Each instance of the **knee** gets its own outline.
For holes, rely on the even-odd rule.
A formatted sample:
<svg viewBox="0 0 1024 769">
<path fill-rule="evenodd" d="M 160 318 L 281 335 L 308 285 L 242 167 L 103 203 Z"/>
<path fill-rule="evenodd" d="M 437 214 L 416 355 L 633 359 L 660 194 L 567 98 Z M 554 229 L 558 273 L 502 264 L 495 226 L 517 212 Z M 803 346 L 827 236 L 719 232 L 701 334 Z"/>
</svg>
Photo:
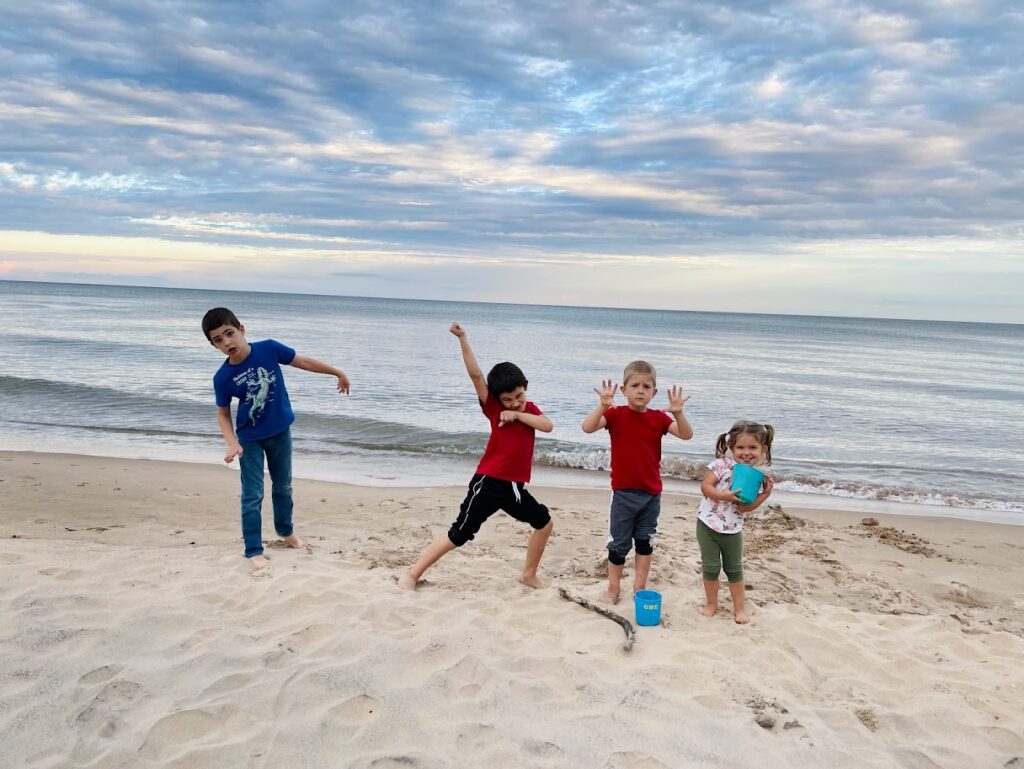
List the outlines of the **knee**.
<svg viewBox="0 0 1024 769">
<path fill-rule="evenodd" d="M 251 487 L 243 488 L 240 499 L 243 506 L 261 505 L 263 500 L 264 494 L 262 486 L 257 487 Z"/>
<path fill-rule="evenodd" d="M 460 531 L 454 528 L 451 528 L 448 533 L 448 539 L 456 548 L 463 546 L 465 543 L 474 538 L 474 534 L 469 534 Z"/>
<path fill-rule="evenodd" d="M 635 550 L 637 555 L 647 556 L 653 554 L 653 542 L 649 539 L 635 539 Z"/>
<path fill-rule="evenodd" d="M 739 569 L 728 569 L 724 570 L 729 583 L 737 583 L 743 581 L 743 572 L 741 568 Z"/>
<path fill-rule="evenodd" d="M 626 555 L 610 549 L 608 553 L 608 562 L 617 566 L 625 565 Z"/>
<path fill-rule="evenodd" d="M 722 570 L 721 560 L 719 554 L 702 553 L 701 563 L 703 576 L 706 581 L 717 581 Z"/>
</svg>

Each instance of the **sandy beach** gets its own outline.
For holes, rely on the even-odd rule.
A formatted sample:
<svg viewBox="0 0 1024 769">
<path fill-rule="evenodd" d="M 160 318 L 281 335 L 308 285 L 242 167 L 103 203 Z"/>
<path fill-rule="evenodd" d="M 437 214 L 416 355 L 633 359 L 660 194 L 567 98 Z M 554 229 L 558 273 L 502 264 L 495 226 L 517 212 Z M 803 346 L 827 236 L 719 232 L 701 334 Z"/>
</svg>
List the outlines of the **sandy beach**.
<svg viewBox="0 0 1024 769">
<path fill-rule="evenodd" d="M 534 494 L 551 507 L 556 527 L 541 569 L 553 587 L 536 592 L 516 582 L 529 530 L 501 514 L 487 524 L 476 541 L 437 564 L 418 593 L 400 592 L 395 579 L 430 539 L 447 529 L 464 491 L 460 488 L 388 489 L 297 481 L 295 524 L 309 546 L 301 552 L 270 547 L 271 567 L 254 575 L 243 558 L 237 511 L 237 473 L 224 467 L 48 454 L 0 453 L 0 765 L 15 767 L 571 767 L 633 769 L 672 767 L 1024 767 L 1024 527 L 924 518 L 877 517 L 875 526 L 860 513 L 772 507 L 748 523 L 746 564 L 752 625 L 734 625 L 725 589 L 717 618 L 698 616 L 701 590 L 694 530 L 696 498 L 667 493 L 650 586 L 664 594 L 665 616 L 661 627 L 641 628 L 630 652 L 618 625 L 560 597 L 557 587 L 593 600 L 602 588 L 607 492 L 533 487 Z M 632 621 L 629 603 L 616 609 Z"/>
</svg>

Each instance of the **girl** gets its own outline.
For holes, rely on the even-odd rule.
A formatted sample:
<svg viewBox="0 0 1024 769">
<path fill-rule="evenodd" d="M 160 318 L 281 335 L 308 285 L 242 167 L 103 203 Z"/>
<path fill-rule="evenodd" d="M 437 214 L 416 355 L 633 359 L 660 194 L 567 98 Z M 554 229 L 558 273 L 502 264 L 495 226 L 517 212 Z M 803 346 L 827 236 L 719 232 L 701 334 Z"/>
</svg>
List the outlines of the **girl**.
<svg viewBox="0 0 1024 769">
<path fill-rule="evenodd" d="M 760 492 L 751 505 L 744 505 L 730 488 L 734 465 L 739 463 L 757 466 L 771 463 L 771 446 L 775 429 L 770 425 L 740 420 L 718 438 L 715 451 L 716 459 L 709 465 L 701 485 L 703 497 L 698 508 L 697 539 L 701 550 L 703 581 L 707 602 L 700 612 L 707 617 L 715 616 L 718 607 L 719 573 L 724 570 L 728 579 L 736 623 L 747 624 L 751 620 L 745 610 L 745 592 L 742 569 L 742 553 L 743 549 L 742 528 L 745 514 L 756 509 L 770 496 L 773 486 L 773 479 L 766 475 Z"/>
</svg>

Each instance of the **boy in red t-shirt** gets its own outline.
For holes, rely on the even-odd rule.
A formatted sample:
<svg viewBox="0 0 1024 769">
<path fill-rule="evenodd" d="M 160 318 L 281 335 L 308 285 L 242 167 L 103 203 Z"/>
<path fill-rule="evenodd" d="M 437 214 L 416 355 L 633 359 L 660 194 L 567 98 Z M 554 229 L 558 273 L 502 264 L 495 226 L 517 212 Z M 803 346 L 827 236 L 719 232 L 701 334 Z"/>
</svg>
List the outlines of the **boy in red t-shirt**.
<svg viewBox="0 0 1024 769">
<path fill-rule="evenodd" d="M 684 405 L 690 396 L 684 396 L 681 388 L 674 386 L 668 392 L 669 407 L 667 411 L 646 408 L 657 392 L 655 368 L 645 361 L 639 360 L 627 365 L 624 371 L 622 390 L 627 406 L 614 406 L 614 397 L 619 387 L 610 380 L 603 381 L 601 389 L 594 390 L 599 396 L 599 404 L 582 422 L 584 433 L 592 433 L 602 428 L 608 428 L 611 442 L 611 483 L 613 491 L 610 516 L 610 532 L 607 540 L 609 585 L 601 600 L 613 604 L 618 602 L 625 559 L 635 541 L 636 546 L 634 592 L 645 589 L 652 561 L 653 541 L 656 534 L 662 488 L 660 469 L 662 437 L 668 432 L 684 440 L 692 438 L 693 430 L 684 413 Z"/>
<path fill-rule="evenodd" d="M 530 478 L 534 447 L 535 431 L 552 432 L 552 423 L 535 404 L 526 399 L 527 380 L 518 366 L 507 362 L 496 364 L 485 378 L 468 342 L 465 330 L 455 322 L 449 330 L 459 339 L 464 363 L 476 390 L 480 405 L 491 426 L 490 437 L 457 518 L 446 535 L 440 536 L 424 550 L 417 561 L 399 580 L 399 587 L 414 591 L 421 575 L 445 554 L 473 539 L 485 520 L 500 509 L 516 519 L 530 524 L 534 530 L 528 541 L 526 558 L 520 581 L 529 587 L 540 588 L 546 586 L 537 576 L 537 569 L 553 526 L 547 507 L 536 501 L 525 487 Z"/>
</svg>

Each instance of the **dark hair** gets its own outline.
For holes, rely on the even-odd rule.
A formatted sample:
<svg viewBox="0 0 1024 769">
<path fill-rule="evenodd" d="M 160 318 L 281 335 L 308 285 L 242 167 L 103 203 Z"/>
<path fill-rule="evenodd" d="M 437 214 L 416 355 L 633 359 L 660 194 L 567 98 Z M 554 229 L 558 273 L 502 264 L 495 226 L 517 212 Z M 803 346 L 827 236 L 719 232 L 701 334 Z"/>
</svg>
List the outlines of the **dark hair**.
<svg viewBox="0 0 1024 769">
<path fill-rule="evenodd" d="M 240 329 L 241 324 L 233 312 L 226 308 L 222 307 L 219 307 L 208 310 L 202 320 L 202 329 L 209 342 L 210 339 L 210 332 L 225 325 Z"/>
<path fill-rule="evenodd" d="M 725 456 L 727 451 L 733 448 L 738 438 L 742 435 L 753 435 L 765 449 L 765 459 L 767 464 L 771 464 L 771 448 L 774 435 L 774 428 L 770 425 L 744 420 L 738 420 L 729 430 L 718 437 L 715 450 L 716 457 L 721 458 Z"/>
<path fill-rule="evenodd" d="M 519 367 L 510 362 L 503 362 L 495 365 L 488 374 L 486 380 L 489 392 L 496 398 L 505 393 L 509 393 L 520 387 L 527 388 L 529 382 Z"/>
</svg>

